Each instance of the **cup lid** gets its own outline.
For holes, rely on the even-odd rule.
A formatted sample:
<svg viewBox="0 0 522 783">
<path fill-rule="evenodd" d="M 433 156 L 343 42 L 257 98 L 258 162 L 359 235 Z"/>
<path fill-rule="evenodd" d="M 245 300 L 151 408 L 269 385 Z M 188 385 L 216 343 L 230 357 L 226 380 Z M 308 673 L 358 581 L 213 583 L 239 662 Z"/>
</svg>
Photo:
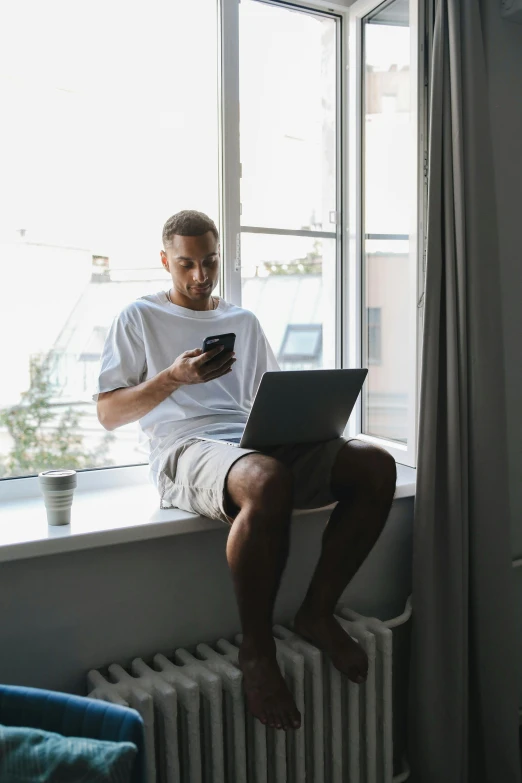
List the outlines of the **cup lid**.
<svg viewBox="0 0 522 783">
<path fill-rule="evenodd" d="M 59 477 L 72 476 L 76 475 L 76 471 L 71 469 L 53 469 L 55 470 L 50 470 L 39 473 L 40 477 Z"/>
<path fill-rule="evenodd" d="M 67 486 L 76 485 L 76 471 L 71 469 L 54 469 L 50 470 L 44 471 L 39 474 L 39 479 L 41 483 L 56 486 Z"/>
</svg>

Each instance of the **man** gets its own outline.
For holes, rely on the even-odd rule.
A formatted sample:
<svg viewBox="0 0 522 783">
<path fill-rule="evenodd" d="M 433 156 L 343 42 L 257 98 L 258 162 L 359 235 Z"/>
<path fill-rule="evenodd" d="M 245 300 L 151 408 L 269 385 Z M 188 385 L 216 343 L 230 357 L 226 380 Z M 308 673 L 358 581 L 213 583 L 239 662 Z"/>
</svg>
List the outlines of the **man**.
<svg viewBox="0 0 522 783">
<path fill-rule="evenodd" d="M 366 654 L 341 628 L 333 616 L 338 599 L 374 545 L 386 521 L 394 494 L 396 475 L 395 460 L 385 451 L 357 440 L 272 448 L 263 453 L 197 438 L 241 435 L 263 372 L 279 368 L 255 315 L 212 295 L 219 277 L 219 239 L 215 224 L 201 212 L 183 211 L 170 218 L 164 226 L 161 262 L 173 281 L 169 290 L 141 298 L 125 308 L 115 320 L 107 338 L 102 359 L 97 398 L 98 420 L 109 430 L 137 420 L 150 442 L 151 473 L 160 492 L 162 508 L 174 506 L 231 524 L 226 553 L 232 574 L 243 632 L 240 660 L 248 706 L 253 715 L 269 726 L 286 729 L 300 726 L 300 715 L 278 667 L 271 629 L 274 603 L 288 555 L 290 522 L 293 507 L 314 508 L 338 501 L 323 534 L 322 549 L 311 583 L 293 624 L 297 633 L 323 650 L 338 669 L 358 684 L 365 680 L 367 672 Z M 235 354 L 216 348 L 204 354 L 200 347 L 205 337 L 231 332 L 236 334 Z"/>
</svg>

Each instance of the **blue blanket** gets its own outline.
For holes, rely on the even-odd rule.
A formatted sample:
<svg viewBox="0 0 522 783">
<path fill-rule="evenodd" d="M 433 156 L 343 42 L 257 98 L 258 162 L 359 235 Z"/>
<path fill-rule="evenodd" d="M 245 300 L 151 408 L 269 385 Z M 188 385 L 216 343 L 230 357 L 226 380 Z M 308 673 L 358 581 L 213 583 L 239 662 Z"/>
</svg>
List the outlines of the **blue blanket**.
<svg viewBox="0 0 522 783">
<path fill-rule="evenodd" d="M 130 742 L 115 742 L 65 736 L 36 729 L 0 726 L 0 783 L 128 783 L 137 751 L 136 746 Z"/>
</svg>

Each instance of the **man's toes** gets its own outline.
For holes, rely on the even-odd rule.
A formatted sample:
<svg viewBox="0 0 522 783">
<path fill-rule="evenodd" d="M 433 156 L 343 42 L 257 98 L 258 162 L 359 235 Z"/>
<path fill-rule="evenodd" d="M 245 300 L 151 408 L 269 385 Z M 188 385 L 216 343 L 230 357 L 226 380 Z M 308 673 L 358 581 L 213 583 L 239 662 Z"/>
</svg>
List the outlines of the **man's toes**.
<svg viewBox="0 0 522 783">
<path fill-rule="evenodd" d="M 357 668 L 357 672 L 360 677 L 365 681 L 368 675 L 368 665 L 367 661 L 363 661 Z"/>
<path fill-rule="evenodd" d="M 285 729 L 291 729 L 295 728 L 295 716 L 292 711 L 287 711 L 285 714 Z"/>
<path fill-rule="evenodd" d="M 256 717 L 268 728 L 288 730 L 291 729 L 298 729 L 301 725 L 301 717 L 299 711 L 295 709 L 288 708 L 285 710 L 279 711 L 275 709 L 262 712 Z"/>
<path fill-rule="evenodd" d="M 358 663 L 357 667 L 359 674 L 365 678 L 367 677 L 368 671 L 368 661 L 366 657 L 366 656 Z"/>
<path fill-rule="evenodd" d="M 349 679 L 357 684 L 361 684 L 364 683 L 367 677 L 367 674 L 361 671 L 361 669 L 354 667 L 352 667 L 349 672 L 348 677 Z"/>
</svg>

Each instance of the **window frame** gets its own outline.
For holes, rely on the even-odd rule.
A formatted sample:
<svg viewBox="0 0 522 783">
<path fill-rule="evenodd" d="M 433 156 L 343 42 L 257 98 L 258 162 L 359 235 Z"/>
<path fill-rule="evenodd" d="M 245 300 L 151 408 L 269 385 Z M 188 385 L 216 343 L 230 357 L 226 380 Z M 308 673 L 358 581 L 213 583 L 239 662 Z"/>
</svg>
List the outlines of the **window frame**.
<svg viewBox="0 0 522 783">
<path fill-rule="evenodd" d="M 343 233 L 343 201 L 345 194 L 344 174 L 345 166 L 345 113 L 346 105 L 344 100 L 346 35 L 348 16 L 348 9 L 345 5 L 318 0 L 306 2 L 279 0 L 254 0 L 261 3 L 303 12 L 318 13 L 335 18 L 338 22 L 336 42 L 337 51 L 338 75 L 336 88 L 337 98 L 336 158 L 338 162 L 338 175 L 336 179 L 336 222 L 331 231 L 314 231 L 241 225 L 241 204 L 240 187 L 241 173 L 240 150 L 240 121 L 239 116 L 240 94 L 239 75 L 240 53 L 239 8 L 241 0 L 219 0 L 221 11 L 222 31 L 227 31 L 226 41 L 221 37 L 222 62 L 221 79 L 221 88 L 227 102 L 224 106 L 233 106 L 233 118 L 224 116 L 223 133 L 224 158 L 229 160 L 238 177 L 233 184 L 225 182 L 230 169 L 221 168 L 223 201 L 227 208 L 221 211 L 222 253 L 222 268 L 223 292 L 226 299 L 239 306 L 242 302 L 241 256 L 241 234 L 246 233 L 290 236 L 319 237 L 336 240 L 335 358 L 337 367 L 341 367 L 343 360 L 343 271 L 345 264 L 345 245 Z"/>
<path fill-rule="evenodd" d="M 301 323 L 294 323 L 292 324 L 287 324 L 280 350 L 277 357 L 279 363 L 291 362 L 300 363 L 312 362 L 316 359 L 320 359 L 322 355 L 322 323 L 311 323 L 307 324 Z M 316 342 L 316 350 L 312 353 L 286 353 L 284 349 L 289 339 L 292 334 L 306 333 L 315 332 Z"/>
<path fill-rule="evenodd" d="M 283 0 L 255 0 L 263 3 L 306 11 L 328 13 L 340 19 L 341 32 L 338 38 L 339 77 L 337 88 L 339 101 L 337 143 L 339 174 L 337 179 L 339 216 L 337 238 L 336 353 L 337 367 L 361 367 L 364 311 L 363 303 L 362 246 L 362 73 L 363 69 L 362 20 L 371 11 L 388 4 L 391 0 L 358 0 L 350 6 L 316 0 L 287 2 Z M 355 437 L 388 450 L 400 464 L 416 467 L 418 403 L 420 378 L 422 334 L 422 296 L 424 269 L 426 184 L 425 179 L 427 90 L 425 56 L 425 12 L 423 0 L 409 0 L 411 36 L 412 111 L 418 116 L 411 150 L 415 160 L 413 185 L 417 194 L 410 238 L 409 311 L 409 331 L 412 337 L 408 367 L 408 420 L 406 445 L 362 432 L 362 397 L 358 400 L 347 428 L 347 437 Z M 239 111 L 236 125 L 228 125 L 227 144 L 237 157 L 235 164 L 239 177 L 233 186 L 221 183 L 228 196 L 228 210 L 223 215 L 222 229 L 225 236 L 233 237 L 224 247 L 223 264 L 224 294 L 236 304 L 241 305 L 241 253 Z M 231 80 L 224 92 L 230 97 L 235 90 L 234 106 L 239 106 L 239 0 L 221 0 L 223 15 L 236 36 L 233 40 L 227 36 L 227 62 L 230 72 L 223 71 L 222 78 Z M 296 233 L 280 229 L 272 233 Z M 230 198 L 233 189 L 235 200 Z"/>
<path fill-rule="evenodd" d="M 418 120 L 412 135 L 412 152 L 415 162 L 412 185 L 417 195 L 410 230 L 410 256 L 408 310 L 409 332 L 412 338 L 408 350 L 409 356 L 407 385 L 408 397 L 407 445 L 362 432 L 363 414 L 360 397 L 348 426 L 348 435 L 387 449 L 398 463 L 416 468 L 417 448 L 418 412 L 422 342 L 424 273 L 426 189 L 427 68 L 425 62 L 426 20 L 424 0 L 409 0 L 411 77 L 411 110 Z M 349 119 L 347 135 L 348 164 L 344 172 L 348 209 L 344 219 L 349 242 L 348 263 L 345 276 L 345 294 L 348 343 L 344 358 L 347 366 L 361 367 L 365 317 L 362 262 L 363 256 L 363 130 L 363 19 L 372 11 L 390 4 L 393 0 L 357 0 L 348 10 L 348 82 L 347 115 Z"/>
<path fill-rule="evenodd" d="M 337 226 L 336 357 L 338 367 L 361 367 L 363 315 L 361 253 L 361 199 L 357 184 L 361 182 L 361 153 L 362 19 L 368 13 L 390 0 L 358 0 L 351 6 L 319 0 L 304 2 L 285 2 L 281 0 L 256 0 L 265 3 L 306 11 L 326 13 L 339 18 L 340 33 L 337 37 L 339 75 L 337 87 L 338 101 L 337 158 L 338 162 L 337 193 L 338 217 Z M 220 293 L 234 303 L 241 302 L 241 258 L 239 100 L 239 0 L 217 0 L 218 32 L 219 160 L 219 215 L 222 262 Z M 418 122 L 414 144 L 416 159 L 417 217 L 410 280 L 410 328 L 415 337 L 412 342 L 408 386 L 411 402 L 408 408 L 408 446 L 362 433 L 362 399 L 358 401 L 347 428 L 347 437 L 356 437 L 387 449 L 400 464 L 416 467 L 418 397 L 421 362 L 425 240 L 427 107 L 426 14 L 423 0 L 409 0 L 412 35 L 411 70 L 416 79 L 412 105 L 417 114 Z M 116 475 L 120 470 L 122 479 L 129 465 L 81 470 L 92 473 L 96 484 L 117 483 Z M 0 497 L 4 496 L 8 484 L 23 477 L 14 476 L 0 479 Z"/>
<path fill-rule="evenodd" d="M 221 241 L 221 293 L 233 303 L 241 300 L 241 268 L 240 189 L 241 172 L 239 127 L 240 123 L 239 82 L 239 0 L 218 0 L 219 61 L 218 66 L 219 124 L 220 225 Z"/>
</svg>

